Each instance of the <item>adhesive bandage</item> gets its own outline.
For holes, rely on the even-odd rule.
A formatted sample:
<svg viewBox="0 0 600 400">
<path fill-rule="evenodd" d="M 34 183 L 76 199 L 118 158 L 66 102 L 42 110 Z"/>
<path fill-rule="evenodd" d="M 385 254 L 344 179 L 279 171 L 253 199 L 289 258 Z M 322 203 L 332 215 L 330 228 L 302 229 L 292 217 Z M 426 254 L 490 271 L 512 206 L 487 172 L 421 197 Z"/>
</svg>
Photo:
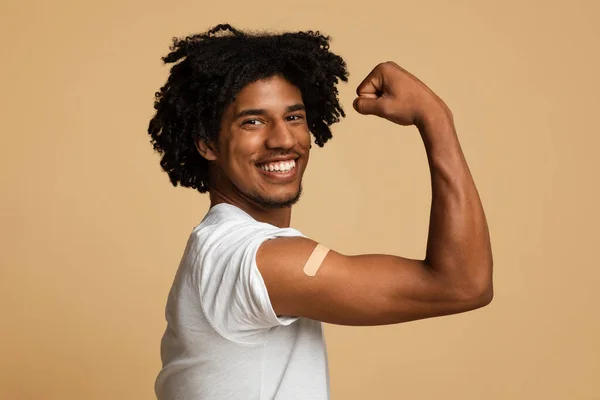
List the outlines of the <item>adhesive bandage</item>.
<svg viewBox="0 0 600 400">
<path fill-rule="evenodd" d="M 310 276 L 314 276 L 320 267 L 325 257 L 330 250 L 330 249 L 319 243 L 315 248 L 306 263 L 303 270 L 306 275 Z"/>
</svg>

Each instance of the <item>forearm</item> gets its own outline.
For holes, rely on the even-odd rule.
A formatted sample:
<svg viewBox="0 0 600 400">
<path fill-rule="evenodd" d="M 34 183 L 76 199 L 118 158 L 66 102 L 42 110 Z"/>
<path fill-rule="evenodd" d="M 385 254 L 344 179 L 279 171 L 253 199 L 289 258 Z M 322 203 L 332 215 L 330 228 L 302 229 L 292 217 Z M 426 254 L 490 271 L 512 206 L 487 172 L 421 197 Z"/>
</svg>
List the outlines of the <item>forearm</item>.
<svg viewBox="0 0 600 400">
<path fill-rule="evenodd" d="M 482 204 L 458 139 L 451 114 L 449 110 L 443 110 L 429 115 L 418 127 L 425 145 L 431 174 L 432 198 L 429 232 L 425 262 L 438 276 L 456 286 L 458 292 L 468 296 L 491 296 L 492 286 L 492 254 L 488 228 Z"/>
</svg>

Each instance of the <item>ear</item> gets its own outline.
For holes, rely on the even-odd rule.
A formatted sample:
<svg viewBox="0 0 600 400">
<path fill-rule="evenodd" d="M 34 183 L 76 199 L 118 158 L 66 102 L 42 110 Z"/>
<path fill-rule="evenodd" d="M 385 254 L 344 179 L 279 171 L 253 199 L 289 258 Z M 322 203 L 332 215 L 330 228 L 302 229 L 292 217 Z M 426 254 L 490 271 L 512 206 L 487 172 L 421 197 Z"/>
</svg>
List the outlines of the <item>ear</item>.
<svg viewBox="0 0 600 400">
<path fill-rule="evenodd" d="M 213 144 L 211 143 L 207 143 L 203 140 L 202 139 L 198 139 L 195 143 L 196 147 L 198 151 L 202 157 L 209 161 L 213 161 L 217 159 L 216 152 L 214 151 Z"/>
</svg>

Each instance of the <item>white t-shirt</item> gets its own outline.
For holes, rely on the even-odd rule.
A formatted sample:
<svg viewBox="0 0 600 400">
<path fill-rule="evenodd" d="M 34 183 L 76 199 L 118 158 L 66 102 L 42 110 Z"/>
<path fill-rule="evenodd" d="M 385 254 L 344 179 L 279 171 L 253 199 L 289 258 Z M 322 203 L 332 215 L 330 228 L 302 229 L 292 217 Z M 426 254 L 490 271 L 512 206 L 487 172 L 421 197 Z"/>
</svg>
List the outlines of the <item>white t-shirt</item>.
<svg viewBox="0 0 600 400">
<path fill-rule="evenodd" d="M 161 342 L 162 369 L 155 382 L 155 392 L 159 400 L 263 400 L 270 399 L 285 400 L 300 399 L 323 400 L 329 398 L 329 382 L 326 350 L 321 322 L 304 318 L 277 316 L 272 307 L 265 284 L 256 265 L 256 253 L 260 245 L 266 240 L 278 237 L 304 236 L 293 228 L 281 228 L 254 220 L 249 214 L 231 204 L 221 203 L 211 208 L 200 224 L 193 229 L 169 294 L 166 309 L 167 327 Z"/>
</svg>

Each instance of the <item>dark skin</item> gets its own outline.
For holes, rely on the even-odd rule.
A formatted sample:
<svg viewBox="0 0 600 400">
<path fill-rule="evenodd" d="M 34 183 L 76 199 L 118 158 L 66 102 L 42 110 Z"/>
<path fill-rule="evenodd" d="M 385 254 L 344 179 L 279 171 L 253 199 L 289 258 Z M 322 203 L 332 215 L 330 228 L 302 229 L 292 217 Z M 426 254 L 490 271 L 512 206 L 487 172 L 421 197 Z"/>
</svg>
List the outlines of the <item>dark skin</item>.
<svg viewBox="0 0 600 400">
<path fill-rule="evenodd" d="M 349 256 L 330 250 L 315 277 L 303 274 L 303 267 L 318 242 L 303 237 L 278 238 L 264 242 L 257 253 L 257 265 L 266 285 L 273 308 L 278 315 L 299 316 L 330 323 L 348 325 L 376 325 L 396 323 L 463 312 L 485 306 L 493 297 L 492 275 L 493 263 L 488 227 L 481 202 L 457 136 L 451 112 L 444 102 L 421 81 L 394 62 L 378 64 L 358 87 L 354 108 L 361 114 L 378 116 L 399 125 L 416 125 L 426 149 L 431 174 L 432 194 L 430 226 L 425 259 L 410 259 L 393 255 L 371 254 Z M 289 227 L 291 207 L 270 208 L 261 203 L 266 199 L 283 205 L 298 194 L 302 176 L 308 161 L 310 138 L 305 122 L 290 116 L 290 107 L 302 100 L 299 91 L 281 77 L 248 85 L 225 113 L 219 144 L 198 145 L 201 155 L 212 161 L 210 194 L 212 204 L 227 202 L 242 208 L 256 219 L 282 227 Z M 296 157 L 297 169 L 293 177 L 281 178 L 263 175 L 256 164 L 276 154 Z M 263 109 L 257 128 L 248 128 L 238 122 L 234 115 L 246 107 Z"/>
<path fill-rule="evenodd" d="M 273 77 L 249 84 L 238 93 L 234 102 L 226 108 L 222 120 L 219 141 L 206 144 L 202 142 L 198 143 L 198 148 L 201 155 L 212 162 L 210 168 L 210 191 L 211 206 L 225 202 L 235 205 L 245 211 L 259 221 L 266 222 L 279 227 L 289 227 L 291 216 L 291 205 L 286 205 L 298 198 L 302 179 L 309 158 L 311 137 L 306 120 L 306 114 L 300 90 L 282 77 Z M 270 161 L 292 161 L 296 164 L 292 176 L 266 174 L 258 167 Z"/>
</svg>

